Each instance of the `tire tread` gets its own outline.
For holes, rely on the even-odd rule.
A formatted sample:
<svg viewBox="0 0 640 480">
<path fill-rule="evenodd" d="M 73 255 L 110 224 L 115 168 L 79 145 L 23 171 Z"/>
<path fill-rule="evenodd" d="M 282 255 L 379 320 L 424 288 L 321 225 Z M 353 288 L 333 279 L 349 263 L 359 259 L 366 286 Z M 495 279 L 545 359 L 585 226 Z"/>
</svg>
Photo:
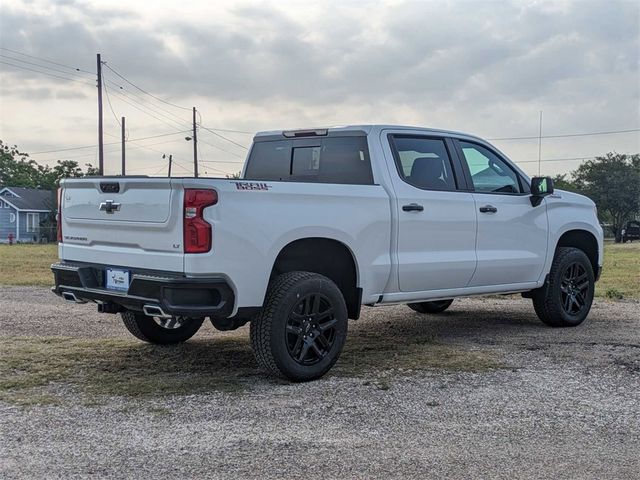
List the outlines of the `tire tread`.
<svg viewBox="0 0 640 480">
<path fill-rule="evenodd" d="M 574 247 L 559 247 L 556 252 L 553 260 L 546 285 L 534 293 L 532 299 L 535 312 L 541 321 L 545 324 L 552 327 L 564 327 L 577 325 L 564 320 L 562 307 L 558 301 L 559 300 L 549 293 L 555 291 L 556 283 L 560 280 L 557 274 L 557 272 L 566 258 L 578 252 L 583 255 L 585 255 L 583 251 Z"/>
<path fill-rule="evenodd" d="M 152 343 L 151 339 L 150 339 L 140 330 L 136 316 L 135 312 L 128 310 L 121 313 L 121 317 L 125 326 L 130 333 L 140 340 L 147 342 Z"/>
<path fill-rule="evenodd" d="M 274 279 L 268 289 L 262 312 L 250 323 L 250 340 L 255 357 L 259 365 L 269 374 L 275 376 L 282 377 L 286 376 L 285 372 L 281 371 L 276 362 L 273 354 L 271 338 L 273 320 L 277 309 L 280 303 L 291 288 L 301 281 L 310 278 L 317 277 L 326 278 L 316 273 L 300 271 L 294 271 L 282 274 Z"/>
<path fill-rule="evenodd" d="M 154 324 L 149 325 L 148 329 L 144 324 L 141 328 L 141 322 L 153 322 L 153 320 L 141 313 L 129 310 L 121 312 L 121 317 L 124 324 L 128 331 L 135 337 L 144 342 L 155 344 L 174 344 L 183 342 L 187 340 L 197 333 L 205 318 L 191 318 L 189 324 L 180 328 L 176 331 L 164 332 L 161 327 Z M 148 333 L 144 333 L 146 329 Z"/>
</svg>

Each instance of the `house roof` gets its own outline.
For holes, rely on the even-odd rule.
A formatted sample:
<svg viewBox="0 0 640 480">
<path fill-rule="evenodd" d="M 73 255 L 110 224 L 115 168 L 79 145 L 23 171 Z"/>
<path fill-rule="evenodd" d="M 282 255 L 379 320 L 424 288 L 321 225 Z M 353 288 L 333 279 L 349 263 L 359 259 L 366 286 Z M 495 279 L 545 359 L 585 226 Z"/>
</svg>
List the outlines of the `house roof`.
<svg viewBox="0 0 640 480">
<path fill-rule="evenodd" d="M 1 189 L 0 190 L 0 194 L 7 190 L 16 195 L 17 196 L 2 196 L 2 199 L 19 210 L 33 210 L 50 211 L 56 209 L 55 193 L 51 191 L 18 187 L 6 187 Z"/>
</svg>

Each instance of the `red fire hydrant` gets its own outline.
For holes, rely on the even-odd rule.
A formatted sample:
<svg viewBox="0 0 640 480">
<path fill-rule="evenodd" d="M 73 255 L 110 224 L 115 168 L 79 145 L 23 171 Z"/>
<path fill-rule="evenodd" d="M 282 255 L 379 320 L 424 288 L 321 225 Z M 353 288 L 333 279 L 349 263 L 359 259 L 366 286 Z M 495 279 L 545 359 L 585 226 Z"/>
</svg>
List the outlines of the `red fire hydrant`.
<svg viewBox="0 0 640 480">
<path fill-rule="evenodd" d="M 8 241 L 9 245 L 13 245 L 14 235 L 14 234 L 10 232 L 8 235 Z"/>
</svg>

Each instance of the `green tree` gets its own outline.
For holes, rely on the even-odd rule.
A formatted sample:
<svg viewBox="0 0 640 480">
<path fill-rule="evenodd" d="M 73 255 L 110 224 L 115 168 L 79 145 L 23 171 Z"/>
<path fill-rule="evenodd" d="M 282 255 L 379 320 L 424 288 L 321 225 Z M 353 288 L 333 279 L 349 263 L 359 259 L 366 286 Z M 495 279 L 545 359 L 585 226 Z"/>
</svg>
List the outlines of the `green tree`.
<svg viewBox="0 0 640 480">
<path fill-rule="evenodd" d="M 68 160 L 58 160 L 56 166 L 41 165 L 29 158 L 28 154 L 22 152 L 15 146 L 11 147 L 0 140 L 0 186 L 11 186 L 52 190 L 56 189 L 61 179 L 66 178 L 80 177 L 99 174 L 97 169 L 87 163 L 85 172 L 76 161 Z"/>
<path fill-rule="evenodd" d="M 640 154 L 631 155 L 612 153 L 585 162 L 572 173 L 573 183 L 579 192 L 589 196 L 596 204 L 602 218 L 607 218 L 611 223 L 611 228 L 616 238 L 616 242 L 620 240 L 620 232 L 625 222 L 630 219 L 640 211 Z"/>
<path fill-rule="evenodd" d="M 28 154 L 19 151 L 16 146 L 11 147 L 5 144 L 0 139 L 0 186 L 13 186 L 20 187 L 39 188 L 40 177 L 40 173 L 36 162 L 28 158 Z"/>
<path fill-rule="evenodd" d="M 567 191 L 576 192 L 578 189 L 574 182 L 570 178 L 567 174 L 559 174 L 553 177 L 554 187 L 555 188 Z"/>
</svg>

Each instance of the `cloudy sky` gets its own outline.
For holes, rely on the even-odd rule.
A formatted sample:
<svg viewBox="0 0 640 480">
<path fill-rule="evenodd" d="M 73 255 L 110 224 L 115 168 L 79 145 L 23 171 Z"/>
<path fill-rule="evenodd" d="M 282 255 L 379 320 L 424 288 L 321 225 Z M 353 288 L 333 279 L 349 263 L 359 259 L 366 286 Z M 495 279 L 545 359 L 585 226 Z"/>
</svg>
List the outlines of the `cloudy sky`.
<svg viewBox="0 0 640 480">
<path fill-rule="evenodd" d="M 121 131 L 115 119 L 126 115 L 128 130 L 128 163 L 131 174 L 165 173 L 163 153 L 175 155 L 177 173 L 190 173 L 193 149 L 182 132 L 190 127 L 192 106 L 198 107 L 204 127 L 252 133 L 258 130 L 361 123 L 394 123 L 460 130 L 491 139 L 538 136 L 539 112 L 543 111 L 543 136 L 640 129 L 640 4 L 636 1 L 383 1 L 237 1 L 77 1 L 3 0 L 0 9 L 0 140 L 15 145 L 45 164 L 64 158 L 97 164 L 95 56 L 99 51 L 108 67 L 104 73 L 110 107 L 105 96 L 105 143 L 117 142 Z M 582 159 L 614 150 L 623 153 L 640 153 L 640 131 L 603 135 L 542 139 L 542 173 L 554 174 L 573 170 Z M 202 168 L 210 175 L 239 171 L 252 134 L 222 131 L 200 131 Z M 537 173 L 538 139 L 498 140 L 492 142 L 530 173 Z M 120 158 L 119 145 L 106 145 L 106 173 L 118 173 Z M 131 85 L 128 81 L 168 103 L 161 102 Z"/>
</svg>

